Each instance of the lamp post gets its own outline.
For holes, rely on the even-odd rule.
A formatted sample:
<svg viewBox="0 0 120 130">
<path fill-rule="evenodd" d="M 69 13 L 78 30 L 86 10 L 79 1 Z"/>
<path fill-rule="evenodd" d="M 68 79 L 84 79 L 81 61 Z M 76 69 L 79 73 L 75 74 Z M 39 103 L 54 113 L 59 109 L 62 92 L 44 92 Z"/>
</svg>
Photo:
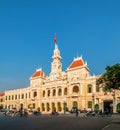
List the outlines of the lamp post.
<svg viewBox="0 0 120 130">
<path fill-rule="evenodd" d="M 113 95 L 112 93 L 113 99 L 113 113 L 116 113 L 116 94 L 114 88 L 112 91 Z"/>
<path fill-rule="evenodd" d="M 94 110 L 94 94 L 92 94 L 92 110 Z"/>
<path fill-rule="evenodd" d="M 64 100 L 64 115 L 66 112 L 66 102 Z"/>
</svg>

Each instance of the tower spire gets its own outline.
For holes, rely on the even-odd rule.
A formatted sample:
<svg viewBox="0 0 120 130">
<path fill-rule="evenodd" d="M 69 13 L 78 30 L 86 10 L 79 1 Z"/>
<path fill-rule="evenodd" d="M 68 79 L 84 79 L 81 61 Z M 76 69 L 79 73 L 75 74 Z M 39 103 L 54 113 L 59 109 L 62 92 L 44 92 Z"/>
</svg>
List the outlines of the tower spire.
<svg viewBox="0 0 120 130">
<path fill-rule="evenodd" d="M 56 32 L 54 35 L 54 39 L 55 49 L 59 49 L 58 48 L 56 41 L 57 41 L 56 38 Z"/>
<path fill-rule="evenodd" d="M 59 51 L 58 46 L 56 42 L 56 34 L 54 34 L 54 39 L 55 47 L 54 52 L 52 58 L 53 62 L 52 60 L 51 67 L 51 75 L 57 74 L 58 73 L 59 74 L 62 70 L 62 66 L 61 59 L 62 59 L 60 55 L 60 49 Z"/>
</svg>

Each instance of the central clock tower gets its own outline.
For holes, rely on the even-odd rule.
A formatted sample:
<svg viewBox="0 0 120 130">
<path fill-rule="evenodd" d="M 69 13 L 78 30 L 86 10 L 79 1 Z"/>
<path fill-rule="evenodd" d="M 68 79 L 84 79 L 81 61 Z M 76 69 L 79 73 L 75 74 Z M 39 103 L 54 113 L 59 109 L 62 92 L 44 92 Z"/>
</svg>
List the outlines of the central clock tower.
<svg viewBox="0 0 120 130">
<path fill-rule="evenodd" d="M 62 67 L 61 60 L 62 59 L 60 55 L 60 52 L 58 48 L 58 46 L 55 42 L 55 47 L 53 57 L 52 55 L 52 60 L 53 60 L 51 64 L 51 71 L 50 75 L 51 79 L 54 79 L 59 78 L 60 75 L 62 71 Z"/>
</svg>

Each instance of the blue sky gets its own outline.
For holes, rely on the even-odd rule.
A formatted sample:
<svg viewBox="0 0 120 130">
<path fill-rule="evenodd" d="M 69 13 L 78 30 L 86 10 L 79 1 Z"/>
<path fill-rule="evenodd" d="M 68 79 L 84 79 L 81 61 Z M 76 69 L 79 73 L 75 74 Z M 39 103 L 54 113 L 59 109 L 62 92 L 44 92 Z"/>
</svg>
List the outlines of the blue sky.
<svg viewBox="0 0 120 130">
<path fill-rule="evenodd" d="M 91 74 L 100 74 L 104 72 L 107 65 L 112 65 L 120 62 L 120 0 L 13 0 L 1 0 L 0 3 L 0 92 L 4 92 L 6 90 L 26 87 L 29 86 L 29 79 L 31 75 L 35 72 L 37 68 L 42 68 L 46 75 L 50 74 L 52 58 L 54 47 L 53 37 L 55 32 L 57 36 L 57 43 L 59 48 L 61 52 L 63 69 L 64 72 L 71 63 L 75 57 L 82 55 L 83 59 L 87 61 L 89 69 L 91 70 Z"/>
</svg>

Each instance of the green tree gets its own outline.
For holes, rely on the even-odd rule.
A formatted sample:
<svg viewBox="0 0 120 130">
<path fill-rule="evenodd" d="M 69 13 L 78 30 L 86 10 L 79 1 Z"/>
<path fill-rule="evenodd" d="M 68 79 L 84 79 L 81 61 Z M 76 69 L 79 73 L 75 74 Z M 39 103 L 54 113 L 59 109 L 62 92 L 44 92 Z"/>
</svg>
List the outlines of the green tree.
<svg viewBox="0 0 120 130">
<path fill-rule="evenodd" d="M 112 66 L 108 66 L 104 69 L 106 69 L 106 72 L 101 75 L 98 79 L 97 81 L 97 85 L 100 85 L 98 86 L 105 88 L 102 90 L 107 91 L 111 91 L 112 89 L 116 90 L 114 89 L 119 90 L 120 88 L 120 64 L 116 64 Z"/>
<path fill-rule="evenodd" d="M 94 109 L 95 112 L 97 113 L 99 110 L 99 105 L 97 104 L 95 104 Z"/>
<path fill-rule="evenodd" d="M 1 104 L 0 109 L 3 109 L 3 106 Z"/>
<path fill-rule="evenodd" d="M 118 103 L 117 106 L 116 110 L 119 114 L 120 112 L 120 103 Z"/>
<path fill-rule="evenodd" d="M 38 112 L 40 112 L 40 107 L 37 108 Z"/>
</svg>

